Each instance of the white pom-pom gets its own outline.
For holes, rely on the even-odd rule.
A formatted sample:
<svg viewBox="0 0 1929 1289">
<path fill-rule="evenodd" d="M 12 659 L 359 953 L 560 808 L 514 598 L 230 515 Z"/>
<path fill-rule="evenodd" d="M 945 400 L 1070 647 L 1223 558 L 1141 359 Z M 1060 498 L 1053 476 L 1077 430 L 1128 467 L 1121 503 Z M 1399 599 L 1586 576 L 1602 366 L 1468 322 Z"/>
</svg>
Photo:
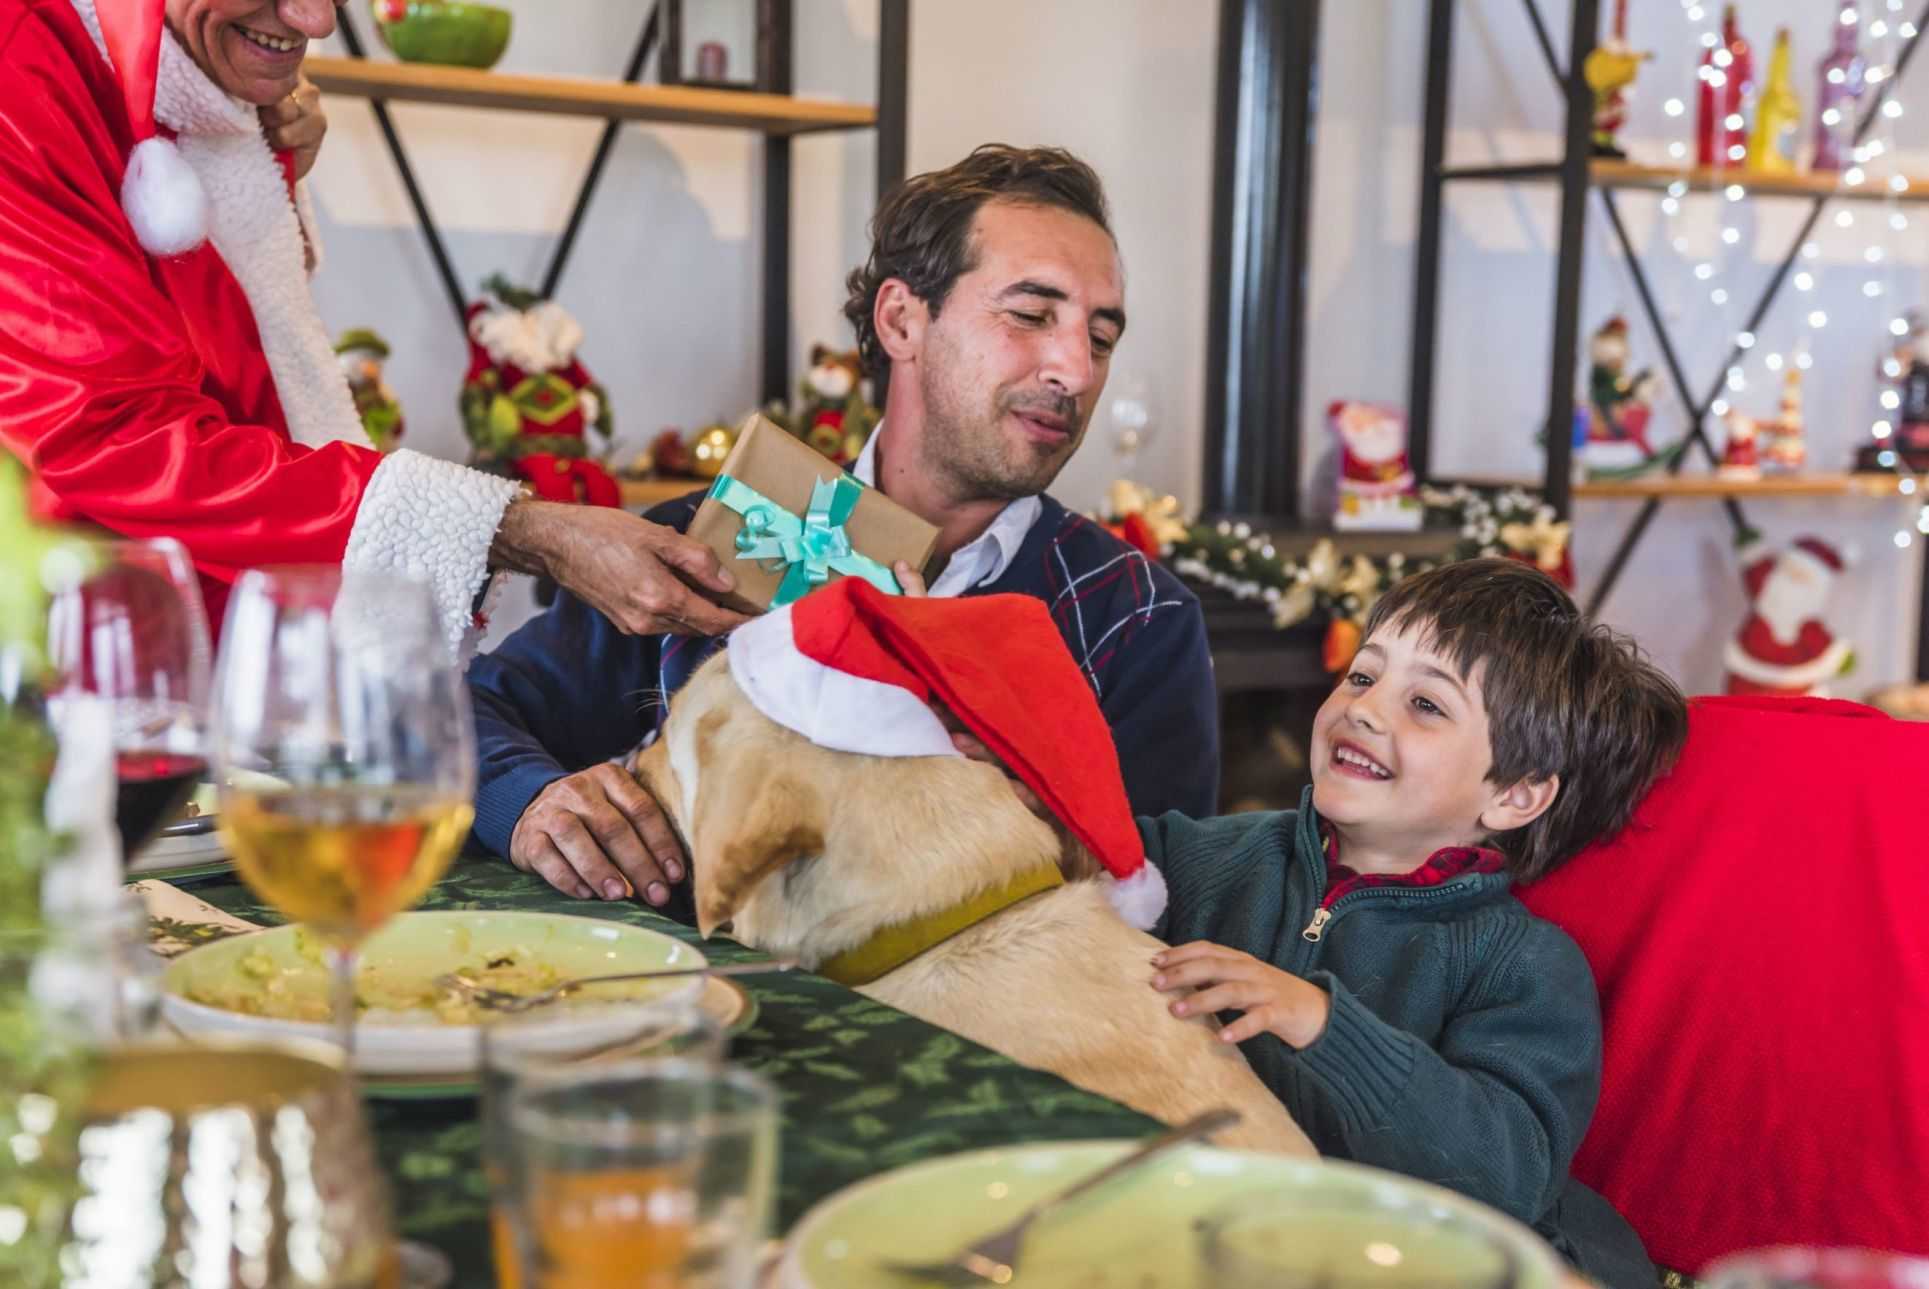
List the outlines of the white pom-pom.
<svg viewBox="0 0 1929 1289">
<path fill-rule="evenodd" d="M 1167 887 L 1159 870 L 1149 862 L 1144 862 L 1138 870 L 1125 879 L 1107 881 L 1104 886 L 1105 895 L 1124 921 L 1138 930 L 1151 930 L 1167 905 Z"/>
<path fill-rule="evenodd" d="M 207 200 L 200 181 L 173 141 L 157 137 L 137 143 L 128 161 L 121 193 L 123 207 L 142 247 L 154 256 L 182 255 L 198 247 L 207 237 Z"/>
</svg>

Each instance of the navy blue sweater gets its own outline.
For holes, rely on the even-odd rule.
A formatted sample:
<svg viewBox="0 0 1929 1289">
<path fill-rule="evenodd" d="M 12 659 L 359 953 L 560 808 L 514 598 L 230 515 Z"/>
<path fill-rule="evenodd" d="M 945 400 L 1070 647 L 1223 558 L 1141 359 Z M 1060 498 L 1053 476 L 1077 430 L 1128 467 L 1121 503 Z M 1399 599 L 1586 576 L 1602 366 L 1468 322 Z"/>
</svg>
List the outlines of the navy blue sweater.
<svg viewBox="0 0 1929 1289">
<path fill-rule="evenodd" d="M 1196 599 L 1171 573 L 1090 521 L 1041 496 L 1042 511 L 1004 574 L 968 594 L 1023 593 L 1045 601 L 1111 726 L 1129 799 L 1137 814 L 1156 815 L 1172 810 L 1203 817 L 1216 811 L 1219 760 L 1216 697 L 1202 616 Z M 526 624 L 468 669 L 480 757 L 474 833 L 493 852 L 506 855 L 513 827 L 535 794 L 557 778 L 623 754 L 659 728 L 673 694 L 720 644 L 720 639 L 624 635 L 599 613 L 565 593 L 550 610 Z M 701 493 L 656 507 L 647 517 L 682 531 L 691 522 Z"/>
</svg>

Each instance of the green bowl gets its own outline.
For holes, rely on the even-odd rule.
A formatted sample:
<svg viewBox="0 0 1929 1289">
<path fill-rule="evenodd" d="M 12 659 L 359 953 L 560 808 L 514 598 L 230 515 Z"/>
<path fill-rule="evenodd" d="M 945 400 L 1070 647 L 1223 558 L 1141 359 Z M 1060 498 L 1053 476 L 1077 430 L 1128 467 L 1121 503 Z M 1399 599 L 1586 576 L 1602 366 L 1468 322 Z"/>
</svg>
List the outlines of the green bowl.
<svg viewBox="0 0 1929 1289">
<path fill-rule="evenodd" d="M 461 0 L 407 0 L 400 6 L 407 15 L 396 22 L 387 17 L 399 7 L 394 0 L 371 0 L 371 9 L 385 43 L 402 61 L 461 66 L 483 69 L 491 68 L 503 55 L 511 33 L 512 13 L 504 8 Z"/>
</svg>

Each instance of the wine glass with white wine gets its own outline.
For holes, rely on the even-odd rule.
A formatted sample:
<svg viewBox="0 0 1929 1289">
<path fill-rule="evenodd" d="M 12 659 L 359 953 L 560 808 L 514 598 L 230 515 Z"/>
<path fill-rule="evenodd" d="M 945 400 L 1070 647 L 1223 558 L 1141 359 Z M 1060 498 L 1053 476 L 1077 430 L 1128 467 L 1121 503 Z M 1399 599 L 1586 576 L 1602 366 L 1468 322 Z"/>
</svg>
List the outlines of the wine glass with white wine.
<svg viewBox="0 0 1929 1289">
<path fill-rule="evenodd" d="M 418 900 L 444 872 L 472 823 L 475 774 L 473 725 L 458 671 L 445 657 L 427 587 L 406 578 L 345 573 L 330 567 L 252 569 L 237 580 L 227 613 L 219 655 L 213 749 L 219 796 L 219 829 L 241 876 L 256 894 L 318 939 L 332 967 L 334 1021 L 339 1043 L 353 1066 L 356 952 L 367 935 Z"/>
</svg>

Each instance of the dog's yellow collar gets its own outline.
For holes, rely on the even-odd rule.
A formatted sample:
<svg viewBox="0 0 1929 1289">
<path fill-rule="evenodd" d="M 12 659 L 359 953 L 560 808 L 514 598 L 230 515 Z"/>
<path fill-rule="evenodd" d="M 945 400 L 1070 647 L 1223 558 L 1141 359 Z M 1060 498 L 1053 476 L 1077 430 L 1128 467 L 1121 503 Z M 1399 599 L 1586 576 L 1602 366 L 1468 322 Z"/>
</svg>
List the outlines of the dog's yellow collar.
<svg viewBox="0 0 1929 1289">
<path fill-rule="evenodd" d="M 817 974 L 850 988 L 868 984 L 964 930 L 1025 899 L 1064 884 L 1063 877 L 1054 865 L 1027 871 L 960 904 L 881 929 L 868 940 L 819 964 Z"/>
</svg>

